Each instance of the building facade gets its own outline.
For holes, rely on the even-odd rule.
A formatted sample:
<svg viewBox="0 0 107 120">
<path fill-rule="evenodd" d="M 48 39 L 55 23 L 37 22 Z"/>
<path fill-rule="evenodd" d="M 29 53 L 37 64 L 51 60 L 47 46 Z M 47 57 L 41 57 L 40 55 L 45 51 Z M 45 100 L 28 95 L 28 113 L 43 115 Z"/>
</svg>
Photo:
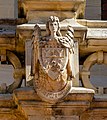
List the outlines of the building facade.
<svg viewBox="0 0 107 120">
<path fill-rule="evenodd" d="M 106 4 L 107 4 L 106 0 L 74 0 L 25 0 L 0 0 L 0 64 L 0 114 L 0 119 L 3 120 L 106 120 L 107 118 L 107 71 L 107 33 L 107 21 L 102 21 L 107 19 L 106 10 L 107 9 Z M 36 23 L 39 23 L 41 30 L 42 35 L 44 35 L 46 29 L 45 24 L 49 15 L 58 16 L 61 21 L 61 32 L 64 36 L 66 32 L 67 25 L 70 25 L 74 31 L 75 46 L 74 49 L 75 54 L 74 57 L 74 70 L 76 78 L 72 80 L 72 89 L 70 93 L 60 101 L 58 103 L 54 104 L 46 102 L 39 97 L 37 93 L 34 89 L 35 88 L 34 84 L 30 81 L 28 81 L 32 79 L 31 73 L 32 51 L 32 35 L 34 32 L 34 27 Z M 34 66 L 35 65 L 35 61 L 33 61 Z"/>
</svg>

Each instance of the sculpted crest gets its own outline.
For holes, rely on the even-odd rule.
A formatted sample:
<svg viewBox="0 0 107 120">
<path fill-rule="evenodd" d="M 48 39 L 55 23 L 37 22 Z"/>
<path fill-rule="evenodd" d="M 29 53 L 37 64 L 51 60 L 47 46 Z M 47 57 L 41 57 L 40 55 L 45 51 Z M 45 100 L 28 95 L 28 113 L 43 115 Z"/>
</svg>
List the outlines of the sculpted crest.
<svg viewBox="0 0 107 120">
<path fill-rule="evenodd" d="M 39 26 L 37 25 L 35 25 L 33 36 L 33 57 L 32 72 L 34 75 L 34 87 L 39 97 L 43 100 L 51 103 L 55 103 L 62 99 L 70 92 L 72 85 L 72 76 L 73 78 L 72 70 L 72 66 L 71 59 L 72 59 L 71 55 L 74 54 L 74 50 L 73 31 L 72 27 L 68 26 L 68 30 L 65 36 L 62 36 L 60 32 L 60 25 L 58 17 L 54 16 L 51 16 L 48 20 L 46 26 L 46 32 L 47 32 L 46 36 L 41 36 L 41 30 Z"/>
</svg>

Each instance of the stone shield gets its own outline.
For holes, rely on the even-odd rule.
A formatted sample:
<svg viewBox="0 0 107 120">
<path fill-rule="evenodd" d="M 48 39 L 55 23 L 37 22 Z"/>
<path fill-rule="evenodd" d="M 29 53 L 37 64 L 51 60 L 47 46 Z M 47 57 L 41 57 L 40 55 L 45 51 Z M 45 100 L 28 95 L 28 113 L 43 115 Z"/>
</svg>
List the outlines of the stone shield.
<svg viewBox="0 0 107 120">
<path fill-rule="evenodd" d="M 50 42 L 43 46 L 39 46 L 39 63 L 39 75 L 38 80 L 35 81 L 36 85 L 36 89 L 37 93 L 43 100 L 53 103 L 58 101 L 59 100 L 60 100 L 69 93 L 71 86 L 72 86 L 71 81 L 67 80 L 68 78 L 67 72 L 68 54 L 68 49 L 65 47 L 59 44 L 58 45 L 56 41 L 54 43 Z"/>
<path fill-rule="evenodd" d="M 58 78 L 59 74 L 63 72 L 66 68 L 68 60 L 68 50 L 65 48 L 56 48 L 50 47 L 52 48 L 46 47 L 48 48 L 40 48 L 39 58 L 40 64 L 46 74 L 48 74 L 48 75 L 52 80 L 56 80 Z"/>
</svg>

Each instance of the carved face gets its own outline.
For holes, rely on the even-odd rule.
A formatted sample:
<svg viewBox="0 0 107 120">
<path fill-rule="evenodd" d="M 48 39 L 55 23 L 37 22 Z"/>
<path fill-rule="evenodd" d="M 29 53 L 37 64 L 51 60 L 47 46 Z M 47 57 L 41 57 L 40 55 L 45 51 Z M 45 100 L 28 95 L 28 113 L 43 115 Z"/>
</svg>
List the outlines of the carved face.
<svg viewBox="0 0 107 120">
<path fill-rule="evenodd" d="M 58 24 L 55 20 L 54 22 L 49 22 L 49 28 L 51 32 L 57 32 L 58 30 Z"/>
</svg>

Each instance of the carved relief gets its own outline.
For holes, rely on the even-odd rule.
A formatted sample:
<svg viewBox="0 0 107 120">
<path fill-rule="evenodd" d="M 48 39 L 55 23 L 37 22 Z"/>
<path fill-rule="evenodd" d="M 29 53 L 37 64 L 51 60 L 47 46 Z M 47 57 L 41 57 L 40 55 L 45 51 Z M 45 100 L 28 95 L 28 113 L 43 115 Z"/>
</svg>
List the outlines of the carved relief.
<svg viewBox="0 0 107 120">
<path fill-rule="evenodd" d="M 74 54 L 74 50 L 73 49 L 74 45 L 73 36 L 73 31 L 72 27 L 68 26 L 68 30 L 65 36 L 62 36 L 60 32 L 60 25 L 58 17 L 54 16 L 51 16 L 48 21 L 46 25 L 46 27 L 47 35 L 43 37 L 41 35 L 40 28 L 37 24 L 35 27 L 35 28 L 32 39 L 33 39 L 33 56 L 32 54 L 33 59 L 32 64 L 32 68 L 31 73 L 34 74 L 34 87 L 37 92 L 38 95 L 44 100 L 50 102 L 57 102 L 68 94 L 72 86 L 72 78 L 75 76 L 73 76 L 71 59 L 72 59 L 71 53 L 72 54 Z"/>
</svg>

